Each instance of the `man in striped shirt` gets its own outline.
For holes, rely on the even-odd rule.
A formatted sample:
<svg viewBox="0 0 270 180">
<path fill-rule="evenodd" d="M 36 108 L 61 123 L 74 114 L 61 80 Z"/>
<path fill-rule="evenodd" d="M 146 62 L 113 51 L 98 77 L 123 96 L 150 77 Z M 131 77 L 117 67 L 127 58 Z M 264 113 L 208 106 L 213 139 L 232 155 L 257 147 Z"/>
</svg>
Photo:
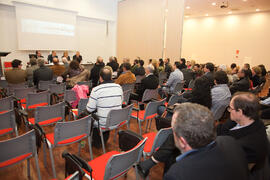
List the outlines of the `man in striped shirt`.
<svg viewBox="0 0 270 180">
<path fill-rule="evenodd" d="M 100 80 L 100 85 L 96 86 L 92 91 L 90 95 L 90 97 L 86 107 L 89 112 L 92 112 L 97 111 L 96 114 L 99 118 L 99 122 L 101 126 L 105 126 L 108 114 L 110 110 L 115 109 L 122 109 L 123 93 L 121 86 L 117 84 L 115 84 L 112 80 L 112 73 L 110 69 L 106 68 L 103 68 L 100 73 L 100 77 L 99 82 Z"/>
</svg>

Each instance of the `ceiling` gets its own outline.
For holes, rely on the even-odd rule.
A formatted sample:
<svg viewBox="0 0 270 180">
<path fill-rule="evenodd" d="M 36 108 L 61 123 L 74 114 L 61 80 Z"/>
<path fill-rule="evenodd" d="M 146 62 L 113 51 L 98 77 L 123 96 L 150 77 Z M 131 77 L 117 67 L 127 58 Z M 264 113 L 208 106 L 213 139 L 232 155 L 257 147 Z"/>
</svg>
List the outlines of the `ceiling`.
<svg viewBox="0 0 270 180">
<path fill-rule="evenodd" d="M 269 11 L 270 9 L 270 0 L 218 0 L 186 0 L 185 3 L 185 16 L 186 18 L 191 17 L 212 16 L 224 15 L 233 14 L 248 13 L 262 11 Z M 220 8 L 223 4 L 226 8 Z M 211 3 L 216 3 L 216 5 L 214 4 Z"/>
</svg>

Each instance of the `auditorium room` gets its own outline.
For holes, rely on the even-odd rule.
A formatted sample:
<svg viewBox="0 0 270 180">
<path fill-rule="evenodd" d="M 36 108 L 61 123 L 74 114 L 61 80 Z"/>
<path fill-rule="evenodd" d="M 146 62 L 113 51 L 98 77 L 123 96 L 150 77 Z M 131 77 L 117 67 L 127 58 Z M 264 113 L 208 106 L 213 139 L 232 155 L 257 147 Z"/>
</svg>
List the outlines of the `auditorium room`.
<svg viewBox="0 0 270 180">
<path fill-rule="evenodd" d="M 141 179 L 160 180 L 270 180 L 270 52 L 270 0 L 31 0 L 0 0 L 0 180 L 42 180 L 105 180 L 118 179 L 137 180 Z"/>
</svg>

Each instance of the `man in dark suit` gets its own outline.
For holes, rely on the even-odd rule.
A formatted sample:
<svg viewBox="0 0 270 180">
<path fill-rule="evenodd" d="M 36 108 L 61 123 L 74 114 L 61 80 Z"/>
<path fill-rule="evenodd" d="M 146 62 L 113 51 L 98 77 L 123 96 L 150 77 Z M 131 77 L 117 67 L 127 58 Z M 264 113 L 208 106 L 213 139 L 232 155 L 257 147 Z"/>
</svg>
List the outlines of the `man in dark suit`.
<svg viewBox="0 0 270 180">
<path fill-rule="evenodd" d="M 34 85 L 38 85 L 38 84 L 40 80 L 47 81 L 52 80 L 53 78 L 53 73 L 52 69 L 49 68 L 45 66 L 44 61 L 43 59 L 38 59 L 38 62 L 39 68 L 34 71 L 33 74 L 33 79 Z"/>
<path fill-rule="evenodd" d="M 112 68 L 113 72 L 116 72 L 118 70 L 119 66 L 120 65 L 116 62 L 115 57 L 111 56 L 109 59 L 109 63 L 108 61 L 107 66 L 110 66 Z"/>
<path fill-rule="evenodd" d="M 139 67 L 134 70 L 134 72 L 133 72 L 135 76 L 141 76 L 145 75 L 145 70 L 143 66 L 144 65 L 144 61 L 143 60 L 139 60 Z"/>
<path fill-rule="evenodd" d="M 230 90 L 232 95 L 236 92 L 238 91 L 242 91 L 246 92 L 248 91 L 250 87 L 250 83 L 248 72 L 247 70 L 241 69 L 242 70 L 238 71 L 237 75 L 239 78 L 240 79 L 235 82 L 230 86 Z"/>
<path fill-rule="evenodd" d="M 207 64 L 206 62 L 204 69 L 203 69 L 205 74 L 202 76 L 204 76 L 209 80 L 210 86 L 211 87 L 215 86 L 214 85 L 214 64 L 210 62 L 208 62 Z"/>
<path fill-rule="evenodd" d="M 55 57 L 58 58 L 57 53 L 56 55 L 56 51 L 51 51 L 53 52 L 49 55 L 48 56 L 47 61 L 48 59 L 48 63 L 52 63 L 53 61 L 54 56 Z"/>
<path fill-rule="evenodd" d="M 209 109 L 199 104 L 187 103 L 183 103 L 176 107 L 172 120 L 172 128 L 176 147 L 183 153 L 176 158 L 176 163 L 172 165 L 164 177 L 165 180 L 198 180 L 196 179 L 205 180 L 231 180 L 248 179 L 248 172 L 247 163 L 243 151 L 237 143 L 232 137 L 224 136 L 216 138 L 216 135 L 213 116 Z"/>
<path fill-rule="evenodd" d="M 167 74 L 167 78 L 169 78 L 170 74 L 172 71 L 172 67 L 170 63 L 170 58 L 166 58 L 164 61 L 165 65 L 165 70 L 164 70 Z"/>
<path fill-rule="evenodd" d="M 76 51 L 76 53 L 73 57 L 73 60 L 76 60 L 80 63 L 82 60 L 82 56 L 81 56 L 79 51 Z"/>
<path fill-rule="evenodd" d="M 100 73 L 101 69 L 104 68 L 105 64 L 103 62 L 103 58 L 99 56 L 98 55 L 96 62 L 94 66 L 91 70 L 90 79 L 92 81 L 93 87 L 97 86 L 99 81 Z"/>
</svg>

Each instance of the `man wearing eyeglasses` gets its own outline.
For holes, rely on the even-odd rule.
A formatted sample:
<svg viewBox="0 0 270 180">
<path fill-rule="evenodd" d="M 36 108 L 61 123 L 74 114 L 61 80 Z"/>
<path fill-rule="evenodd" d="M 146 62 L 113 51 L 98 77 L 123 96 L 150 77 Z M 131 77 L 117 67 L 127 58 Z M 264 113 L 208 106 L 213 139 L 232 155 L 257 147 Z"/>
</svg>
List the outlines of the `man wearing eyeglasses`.
<svg viewBox="0 0 270 180">
<path fill-rule="evenodd" d="M 268 167 L 269 145 L 267 138 L 265 127 L 263 123 L 259 118 L 259 112 L 260 106 L 259 101 L 255 95 L 251 93 L 245 92 L 236 93 L 231 100 L 228 109 L 230 113 L 230 120 L 223 124 L 217 127 L 217 135 L 228 135 L 234 137 L 237 141 L 242 147 L 245 152 L 248 163 L 249 169 L 251 173 L 251 177 L 255 179 L 266 179 L 262 177 L 267 177 L 266 171 L 270 172 Z"/>
</svg>

